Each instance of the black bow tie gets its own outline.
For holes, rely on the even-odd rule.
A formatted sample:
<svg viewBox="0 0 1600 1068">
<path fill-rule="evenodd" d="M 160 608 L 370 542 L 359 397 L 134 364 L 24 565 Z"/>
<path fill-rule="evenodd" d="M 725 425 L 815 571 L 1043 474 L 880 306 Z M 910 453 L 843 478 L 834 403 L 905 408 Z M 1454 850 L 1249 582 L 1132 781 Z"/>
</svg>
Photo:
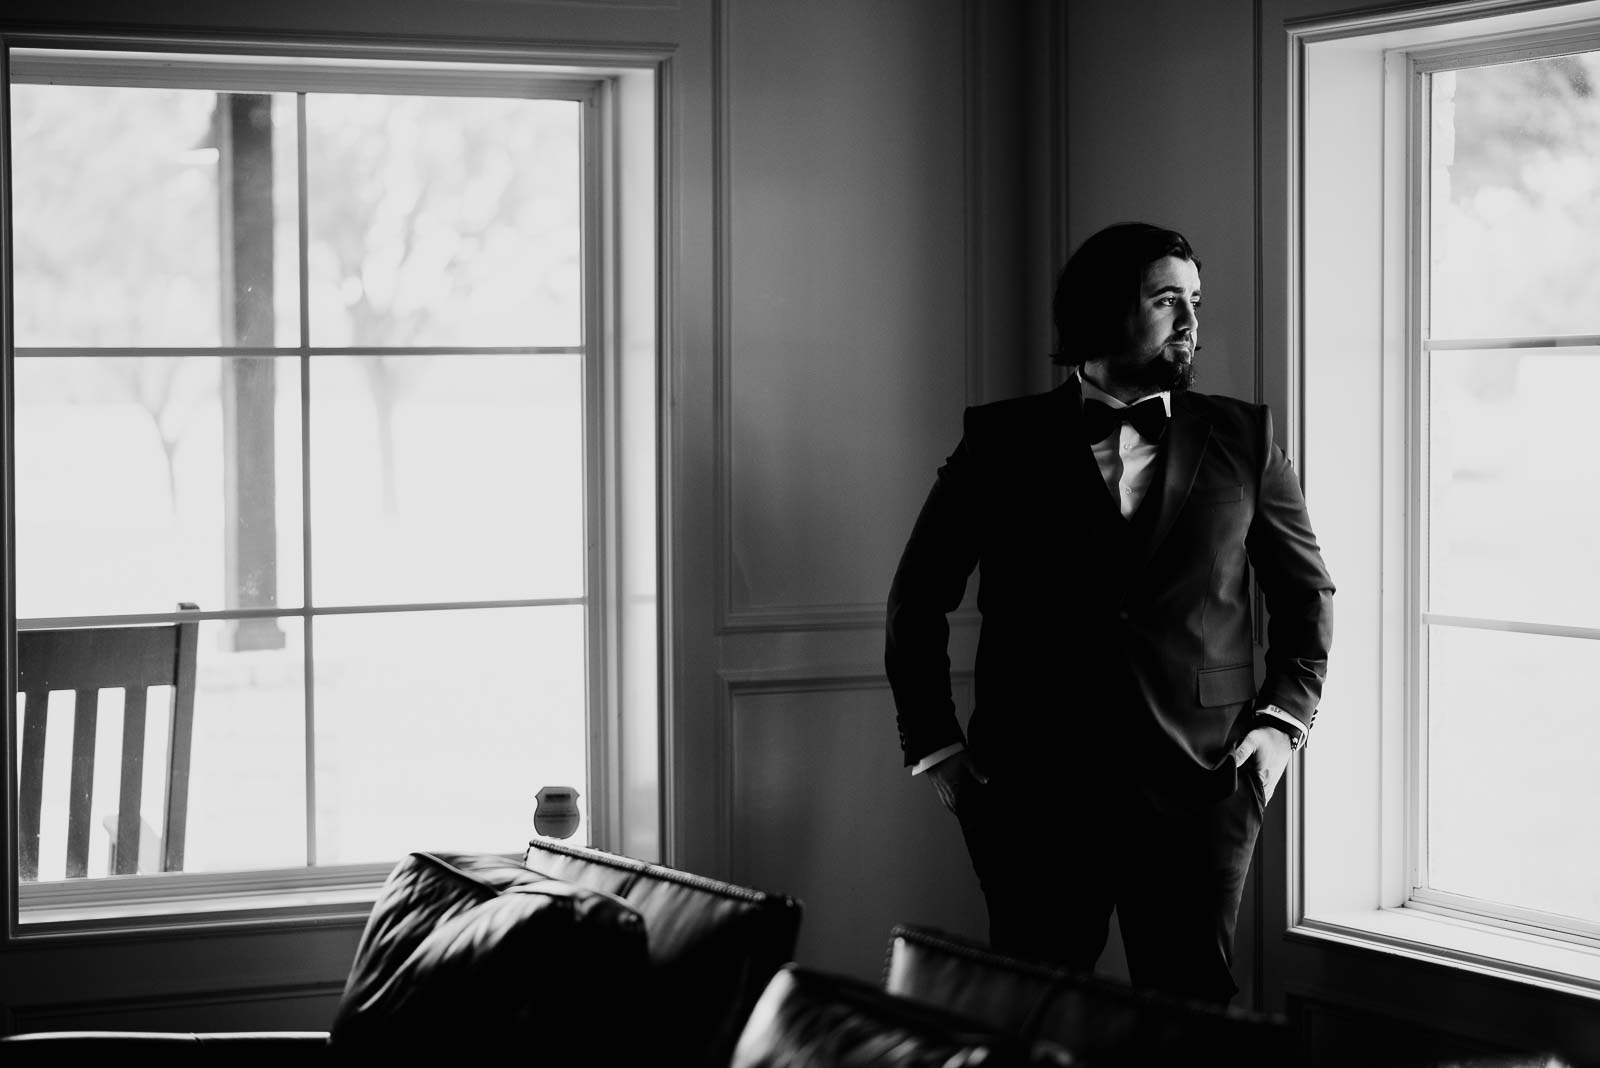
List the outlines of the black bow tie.
<svg viewBox="0 0 1600 1068">
<path fill-rule="evenodd" d="M 1099 442 L 1114 433 L 1121 422 L 1127 422 L 1145 439 L 1153 442 L 1161 439 L 1168 421 L 1166 407 L 1157 396 L 1129 406 L 1114 408 L 1097 399 L 1086 399 L 1083 406 L 1085 436 L 1090 443 Z"/>
</svg>

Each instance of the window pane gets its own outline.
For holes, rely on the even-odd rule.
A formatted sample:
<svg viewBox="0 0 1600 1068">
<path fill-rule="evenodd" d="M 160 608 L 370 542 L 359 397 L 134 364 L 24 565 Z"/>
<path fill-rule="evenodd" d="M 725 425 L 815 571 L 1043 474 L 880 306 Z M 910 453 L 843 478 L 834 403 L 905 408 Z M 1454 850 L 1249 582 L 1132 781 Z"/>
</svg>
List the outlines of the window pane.
<svg viewBox="0 0 1600 1068">
<path fill-rule="evenodd" d="M 316 604 L 403 603 L 579 596 L 583 595 L 582 364 L 580 356 L 321 357 L 312 363 L 313 582 Z"/>
<path fill-rule="evenodd" d="M 15 366 L 16 563 L 18 615 L 22 618 L 172 611 L 182 601 L 207 610 L 299 604 L 302 591 L 299 363 L 291 357 L 152 357 L 18 357 Z"/>
<path fill-rule="evenodd" d="M 1434 74 L 1432 81 L 1432 276 L 1429 292 L 1434 337 L 1494 337 L 1600 333 L 1600 248 L 1594 241 L 1600 218 L 1600 52 L 1587 53 Z"/>
<path fill-rule="evenodd" d="M 1600 838 L 1600 778 L 1593 773 L 1593 754 L 1600 750 L 1600 724 L 1590 695 L 1600 671 L 1600 641 L 1442 627 L 1431 627 L 1428 672 L 1429 709 L 1428 882 L 1435 889 L 1600 922 L 1600 868 L 1590 844 Z"/>
<path fill-rule="evenodd" d="M 200 632 L 186 871 L 215 871 L 304 866 L 306 862 L 304 627 L 297 617 L 202 622 Z"/>
<path fill-rule="evenodd" d="M 317 618 L 315 628 L 319 864 L 391 861 L 417 849 L 519 852 L 531 835 L 536 792 L 547 784 L 575 787 L 584 819 L 573 843 L 587 842 L 584 610 L 576 605 L 544 608 L 345 615 Z"/>
<path fill-rule="evenodd" d="M 257 345 L 298 342 L 294 97 L 146 88 L 22 84 L 12 86 L 16 345 L 109 347 Z"/>
<path fill-rule="evenodd" d="M 1600 393 L 1600 350 L 1437 352 L 1431 356 L 1429 408 L 1429 608 L 1438 613 L 1600 627 L 1600 525 L 1595 524 L 1595 502 L 1600 500 L 1600 455 L 1592 446 L 1592 398 Z"/>
<path fill-rule="evenodd" d="M 302 628 L 298 618 L 200 622 L 197 645 L 185 848 L 182 870 L 192 872 L 297 866 L 305 864 L 304 779 L 304 697 Z M 74 745 L 75 695 L 67 691 L 49 693 L 43 751 L 38 878 L 47 881 L 66 878 L 70 771 Z M 106 877 L 112 873 L 112 842 L 119 820 L 126 690 L 113 688 L 101 690 L 97 707 L 88 843 L 88 878 Z M 142 752 L 139 873 L 163 871 L 173 686 L 161 684 L 148 690 Z M 239 643 L 236 632 L 239 627 L 277 634 L 275 649 L 260 641 Z M 20 747 L 16 763 L 19 787 L 25 772 Z M 34 713 L 22 700 L 22 718 Z M 256 646 L 252 651 L 235 651 L 240 644 Z"/>
<path fill-rule="evenodd" d="M 312 344 L 339 347 L 522 345 L 578 345 L 581 340 L 581 239 L 580 106 L 572 101 L 308 94 L 306 100 Z"/>
</svg>

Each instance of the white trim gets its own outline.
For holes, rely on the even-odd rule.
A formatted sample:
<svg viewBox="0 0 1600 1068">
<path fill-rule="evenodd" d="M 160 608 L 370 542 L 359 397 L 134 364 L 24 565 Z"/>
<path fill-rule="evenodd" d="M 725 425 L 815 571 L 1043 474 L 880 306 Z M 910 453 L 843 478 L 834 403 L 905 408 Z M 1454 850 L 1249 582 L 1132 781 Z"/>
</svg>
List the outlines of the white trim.
<svg viewBox="0 0 1600 1068">
<path fill-rule="evenodd" d="M 546 67 L 381 60 L 177 54 L 152 54 L 20 47 L 12 51 L 12 78 L 15 83 L 213 90 L 232 93 L 312 92 L 350 94 L 475 96 L 532 99 L 584 100 L 593 88 L 593 79 L 554 75 Z"/>
<path fill-rule="evenodd" d="M 1414 907 L 1335 912 L 1304 921 L 1289 931 L 1289 937 L 1298 941 L 1325 942 L 1385 953 L 1498 978 L 1514 980 L 1559 993 L 1600 1000 L 1600 952 L 1560 940 L 1519 933 Z"/>
<path fill-rule="evenodd" d="M 1600 22 L 1588 20 L 1573 22 L 1557 28 L 1538 29 L 1515 35 L 1496 34 L 1470 40 L 1453 41 L 1438 47 L 1414 50 L 1410 54 L 1418 72 L 1424 75 L 1446 70 L 1520 62 L 1600 49 Z"/>
<path fill-rule="evenodd" d="M 1427 612 L 1422 614 L 1421 622 L 1433 626 L 1443 626 L 1496 631 L 1511 633 L 1521 633 L 1594 640 L 1600 640 L 1600 628 L 1450 615 Z"/>
<path fill-rule="evenodd" d="M 17 631 L 25 631 L 77 627 L 152 624 L 204 621 L 365 614 L 563 606 L 582 605 L 588 602 L 584 596 L 569 597 L 491 600 L 477 601 L 318 606 L 310 608 L 250 608 L 140 613 L 94 616 L 29 617 L 16 620 Z"/>
<path fill-rule="evenodd" d="M 1385 134 L 1396 145 L 1406 177 L 1404 197 L 1408 242 L 1399 272 L 1406 278 L 1406 333 L 1390 351 L 1404 359 L 1406 388 L 1403 400 L 1404 438 L 1384 451 L 1405 456 L 1406 472 L 1402 510 L 1384 520 L 1386 534 L 1394 527 L 1403 530 L 1408 544 L 1398 585 L 1404 587 L 1404 608 L 1398 626 L 1405 681 L 1404 698 L 1383 710 L 1384 725 L 1404 733 L 1405 747 L 1395 764 L 1403 779 L 1399 786 L 1405 800 L 1402 831 L 1405 847 L 1400 866 L 1386 869 L 1382 906 L 1404 905 L 1427 878 L 1430 711 L 1429 690 L 1430 632 L 1421 620 L 1430 598 L 1431 566 L 1428 547 L 1431 543 L 1431 451 L 1429 427 L 1431 386 L 1431 354 L 1424 344 L 1431 320 L 1430 264 L 1432 231 L 1432 77 L 1419 71 L 1409 52 L 1390 52 L 1404 67 L 1403 89 L 1409 102 L 1403 123 L 1390 118 Z M 1387 652 L 1393 640 L 1385 636 L 1382 644 Z"/>
<path fill-rule="evenodd" d="M 616 478 L 612 462 L 613 420 L 608 406 L 616 354 L 607 344 L 612 302 L 609 295 L 604 202 L 609 183 L 606 176 L 604 142 L 608 132 L 597 90 L 582 99 L 580 185 L 582 204 L 583 343 L 589 354 L 582 361 L 583 428 L 582 455 L 585 541 L 584 590 L 585 617 L 586 791 L 590 842 L 610 844 L 614 827 L 610 785 L 614 780 L 613 719 L 618 709 L 614 678 L 614 620 L 607 601 L 615 560 L 611 548 L 616 518 L 608 499 Z"/>
<path fill-rule="evenodd" d="M 314 545 L 312 474 L 313 455 L 310 413 L 312 404 L 309 352 L 311 341 L 309 263 L 309 165 L 306 147 L 309 142 L 306 95 L 295 95 L 296 137 L 297 283 L 298 295 L 301 490 L 302 494 L 302 606 L 313 605 Z M 306 615 L 303 621 L 303 646 L 302 661 L 305 806 L 304 810 L 306 866 L 315 866 L 318 857 L 315 704 L 315 630 L 313 617 Z"/>
<path fill-rule="evenodd" d="M 1573 3 L 1569 0 L 1462 0 L 1454 3 L 1433 4 L 1395 11 L 1377 11 L 1289 21 L 1286 26 L 1290 38 L 1311 46 L 1349 41 L 1361 49 L 1421 51 L 1448 42 L 1451 48 L 1471 42 L 1481 43 L 1543 28 L 1581 26 L 1600 18 L 1600 1 Z"/>
<path fill-rule="evenodd" d="M 1582 944 L 1600 953 L 1600 923 L 1536 909 L 1507 905 L 1453 892 L 1426 888 L 1415 889 L 1405 907 L 1491 926 L 1520 934 Z"/>
<path fill-rule="evenodd" d="M 141 347 L 18 347 L 15 354 L 19 358 L 130 358 L 157 355 L 165 357 L 211 357 L 226 358 L 249 357 L 405 356 L 506 355 L 586 355 L 584 346 L 538 346 L 320 347 L 305 345 L 281 348 L 256 346 L 170 347 L 153 345 Z"/>
<path fill-rule="evenodd" d="M 1564 355 L 1600 355 L 1600 335 L 1563 335 L 1557 336 L 1490 338 L 1472 338 L 1424 339 L 1423 346 L 1428 351 L 1464 351 L 1510 349 L 1536 349 L 1549 348 L 1590 350 L 1594 352 L 1565 352 Z"/>
</svg>

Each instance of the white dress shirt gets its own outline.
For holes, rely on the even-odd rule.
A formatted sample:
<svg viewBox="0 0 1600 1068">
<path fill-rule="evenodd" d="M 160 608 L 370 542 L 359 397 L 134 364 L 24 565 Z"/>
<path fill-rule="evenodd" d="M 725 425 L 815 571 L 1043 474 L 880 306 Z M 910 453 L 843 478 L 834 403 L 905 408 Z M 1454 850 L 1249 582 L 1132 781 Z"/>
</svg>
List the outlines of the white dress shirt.
<svg viewBox="0 0 1600 1068">
<path fill-rule="evenodd" d="M 1130 519 L 1143 500 L 1155 472 L 1154 463 L 1159 453 L 1159 442 L 1146 439 L 1128 422 L 1119 423 L 1115 432 L 1092 445 L 1092 451 L 1103 478 L 1124 519 Z M 1080 374 L 1081 392 L 1084 400 L 1097 400 L 1116 410 L 1129 406 L 1102 390 Z M 1151 395 L 1159 398 L 1169 419 L 1171 414 L 1171 393 L 1164 391 Z M 1135 403 L 1152 403 L 1149 396 Z"/>
</svg>

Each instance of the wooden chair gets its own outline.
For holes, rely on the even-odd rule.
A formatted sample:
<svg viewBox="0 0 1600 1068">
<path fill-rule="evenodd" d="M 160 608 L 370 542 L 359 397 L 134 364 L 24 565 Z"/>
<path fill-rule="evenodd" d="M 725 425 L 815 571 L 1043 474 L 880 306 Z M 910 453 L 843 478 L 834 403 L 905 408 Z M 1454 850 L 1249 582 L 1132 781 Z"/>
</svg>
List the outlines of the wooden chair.
<svg viewBox="0 0 1600 1068">
<path fill-rule="evenodd" d="M 26 697 L 24 721 L 20 725 L 21 752 L 18 806 L 19 875 L 22 881 L 37 881 L 45 753 L 48 694 L 53 691 L 75 691 L 67 840 L 67 878 L 87 877 L 99 690 L 110 688 L 125 689 L 119 798 L 113 850 L 114 874 L 135 874 L 138 870 L 148 689 L 155 685 L 173 686 L 167 747 L 162 870 L 183 870 L 196 672 L 198 621 L 184 621 L 169 625 L 100 627 L 18 632 L 17 637 L 18 690 Z M 180 603 L 180 610 L 199 611 L 194 604 Z"/>
</svg>

